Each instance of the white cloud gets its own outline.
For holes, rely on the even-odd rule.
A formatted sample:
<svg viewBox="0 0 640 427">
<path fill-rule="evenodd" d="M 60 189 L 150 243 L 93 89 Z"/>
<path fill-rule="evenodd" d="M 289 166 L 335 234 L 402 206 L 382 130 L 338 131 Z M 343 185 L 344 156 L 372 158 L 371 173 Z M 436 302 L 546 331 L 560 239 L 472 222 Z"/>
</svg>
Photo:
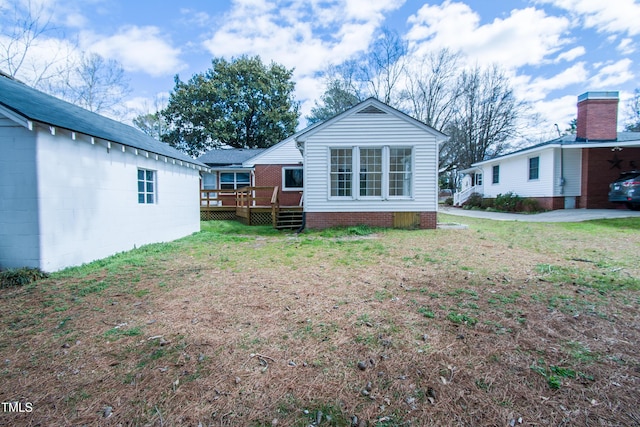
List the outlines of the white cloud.
<svg viewBox="0 0 640 427">
<path fill-rule="evenodd" d="M 46 83 L 44 80 L 57 78 L 61 70 L 65 68 L 67 64 L 67 60 L 71 58 L 76 52 L 75 46 L 66 40 L 51 37 L 47 38 L 42 37 L 36 39 L 30 46 L 20 67 L 16 76 L 20 80 L 32 85 L 37 84 L 39 88 Z M 9 39 L 0 36 L 0 45 L 7 45 Z M 14 63 L 15 66 L 19 65 Z"/>
<path fill-rule="evenodd" d="M 192 9 L 184 8 L 179 10 L 182 17 L 182 21 L 187 25 L 194 25 L 200 27 L 204 27 L 210 25 L 212 18 L 208 13 L 194 10 Z"/>
<path fill-rule="evenodd" d="M 556 52 L 569 42 L 563 35 L 569 26 L 568 18 L 547 16 L 544 11 L 532 8 L 512 10 L 510 15 L 504 19 L 495 18 L 491 23 L 480 25 L 480 16 L 466 4 L 448 0 L 439 5 L 425 5 L 407 20 L 412 26 L 406 37 L 416 51 L 445 47 L 464 52 L 470 61 L 481 64 L 497 63 L 506 68 L 514 68 L 526 65 L 536 65 L 549 61 L 548 57 Z"/>
<path fill-rule="evenodd" d="M 610 90 L 615 90 L 615 88 L 625 83 L 633 80 L 635 76 L 631 70 L 632 62 L 629 58 L 625 58 L 616 62 L 600 66 L 596 75 L 589 80 L 591 90 L 605 89 Z"/>
<path fill-rule="evenodd" d="M 297 83 L 296 94 L 301 99 L 315 99 L 321 94 L 322 84 L 317 82 L 313 84 L 306 81 L 331 64 L 338 64 L 350 58 L 355 54 L 368 48 L 376 31 L 385 19 L 385 14 L 401 6 L 405 0 L 335 0 L 329 1 L 313 0 L 306 2 L 287 2 L 276 0 L 234 0 L 231 9 L 221 21 L 221 25 L 214 34 L 202 43 L 213 56 L 229 57 L 243 55 L 259 55 L 264 62 L 274 61 L 288 68 L 295 68 L 294 79 Z"/>
<path fill-rule="evenodd" d="M 584 46 L 579 46 L 559 54 L 555 62 L 565 61 L 570 62 L 581 56 L 585 55 L 586 51 Z"/>
<path fill-rule="evenodd" d="M 150 26 L 141 27 L 135 26 L 126 26 L 120 28 L 117 34 L 106 36 L 86 31 L 81 33 L 80 40 L 81 47 L 85 50 L 97 53 L 105 57 L 118 60 L 125 70 L 132 72 L 143 72 L 153 76 L 159 76 L 176 73 L 183 68 L 183 64 L 179 58 L 181 52 L 164 39 L 161 31 L 158 27 Z"/>
<path fill-rule="evenodd" d="M 539 3 L 547 3 L 563 9 L 574 15 L 581 17 L 584 26 L 595 29 L 600 32 L 626 33 L 631 36 L 640 34 L 640 4 L 634 0 L 617 0 L 613 1 L 591 0 L 538 0 Z"/>
<path fill-rule="evenodd" d="M 542 124 L 538 127 L 540 134 L 547 134 L 540 139 L 545 140 L 557 137 L 557 133 L 554 124 L 557 124 L 562 132 L 569 127 L 569 122 L 577 116 L 577 96 L 570 95 L 548 100 L 540 100 L 534 103 L 535 110 L 539 112 L 542 120 Z"/>
<path fill-rule="evenodd" d="M 556 90 L 561 90 L 575 84 L 581 84 L 587 81 L 589 77 L 585 62 L 579 62 L 555 75 L 549 78 L 538 77 L 529 82 L 523 82 L 522 87 L 524 89 L 522 95 L 530 101 L 538 101 L 546 98 L 549 93 Z"/>
<path fill-rule="evenodd" d="M 633 39 L 629 38 L 623 38 L 619 44 L 616 49 L 622 54 L 625 55 L 630 55 L 636 51 L 636 46 Z"/>
</svg>

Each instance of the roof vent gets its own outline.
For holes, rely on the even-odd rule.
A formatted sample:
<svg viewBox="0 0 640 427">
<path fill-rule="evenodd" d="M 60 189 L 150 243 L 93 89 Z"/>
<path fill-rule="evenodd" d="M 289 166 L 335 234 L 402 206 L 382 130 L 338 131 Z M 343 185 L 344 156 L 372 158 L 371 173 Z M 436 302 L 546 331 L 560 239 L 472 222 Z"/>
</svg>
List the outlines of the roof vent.
<svg viewBox="0 0 640 427">
<path fill-rule="evenodd" d="M 386 114 L 385 112 L 381 110 L 374 106 L 371 105 L 367 107 L 359 111 L 358 110 L 358 114 Z"/>
</svg>

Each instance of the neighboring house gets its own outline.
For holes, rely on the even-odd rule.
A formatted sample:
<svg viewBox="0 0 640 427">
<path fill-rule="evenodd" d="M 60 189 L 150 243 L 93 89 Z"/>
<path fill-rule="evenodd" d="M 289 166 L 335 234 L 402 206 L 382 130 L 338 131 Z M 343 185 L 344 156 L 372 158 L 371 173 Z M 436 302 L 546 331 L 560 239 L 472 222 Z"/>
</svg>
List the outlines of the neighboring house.
<svg viewBox="0 0 640 427">
<path fill-rule="evenodd" d="M 236 202 L 235 195 L 236 190 L 245 187 L 255 186 L 255 176 L 253 166 L 244 166 L 243 163 L 252 157 L 264 151 L 264 149 L 214 149 L 200 156 L 197 160 L 205 164 L 210 168 L 209 172 L 202 174 L 201 190 L 220 190 L 211 196 L 217 198 L 215 202 L 217 206 L 235 206 Z"/>
<path fill-rule="evenodd" d="M 211 168 L 210 173 L 203 173 L 202 190 L 219 190 L 216 194 L 218 206 L 236 206 L 236 190 L 245 187 L 279 187 L 279 203 L 284 206 L 296 206 L 300 204 L 303 187 L 302 178 L 302 155 L 297 149 L 294 135 L 266 149 L 212 149 L 197 159 Z"/>
<path fill-rule="evenodd" d="M 174 240 L 198 231 L 200 226 L 198 190 L 201 170 L 208 169 L 205 165 L 131 127 L 88 111 L 31 88 L 5 75 L 0 75 L 0 269 L 28 266 L 53 271 L 98 259 L 145 244 Z"/>
<path fill-rule="evenodd" d="M 294 134 L 288 138 L 269 148 L 244 162 L 244 166 L 251 166 L 254 168 L 255 180 L 255 186 L 259 187 L 264 186 L 279 186 L 279 203 L 284 206 L 296 206 L 300 205 L 304 186 L 303 179 L 303 160 L 302 155 L 297 147 L 295 139 L 298 134 Z"/>
<path fill-rule="evenodd" d="M 608 201 L 609 184 L 617 178 L 621 171 L 640 169 L 640 132 L 617 132 L 618 92 L 586 92 L 578 97 L 577 130 L 576 135 L 567 135 L 482 162 L 474 163 L 471 168 L 463 170 L 462 190 L 454 195 L 454 204 L 462 205 L 471 193 L 480 193 L 486 198 L 494 198 L 499 194 L 511 192 L 519 196 L 537 199 L 544 209 L 583 208 L 612 208 L 617 207 Z"/>
<path fill-rule="evenodd" d="M 438 146 L 447 136 L 432 128 L 375 99 L 370 98 L 331 119 L 296 134 L 295 139 L 304 156 L 304 209 L 307 227 L 314 229 L 338 226 L 364 225 L 390 227 L 436 228 L 438 195 Z"/>
</svg>

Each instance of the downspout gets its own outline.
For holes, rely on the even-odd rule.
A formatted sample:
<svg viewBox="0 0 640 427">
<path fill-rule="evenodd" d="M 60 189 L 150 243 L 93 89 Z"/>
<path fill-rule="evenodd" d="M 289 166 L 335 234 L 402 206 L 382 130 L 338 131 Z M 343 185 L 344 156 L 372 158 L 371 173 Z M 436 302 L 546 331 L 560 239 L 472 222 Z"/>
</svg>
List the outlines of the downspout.
<svg viewBox="0 0 640 427">
<path fill-rule="evenodd" d="M 560 155 L 561 153 L 560 160 L 560 195 L 564 195 L 565 178 L 564 177 L 564 157 L 563 142 L 562 138 L 561 133 L 557 124 L 555 124 L 556 129 L 558 133 L 560 141 Z"/>
<path fill-rule="evenodd" d="M 305 228 L 306 224 L 306 212 L 303 211 L 302 216 L 302 223 L 300 227 L 296 230 L 296 234 L 299 234 L 303 232 Z"/>
</svg>

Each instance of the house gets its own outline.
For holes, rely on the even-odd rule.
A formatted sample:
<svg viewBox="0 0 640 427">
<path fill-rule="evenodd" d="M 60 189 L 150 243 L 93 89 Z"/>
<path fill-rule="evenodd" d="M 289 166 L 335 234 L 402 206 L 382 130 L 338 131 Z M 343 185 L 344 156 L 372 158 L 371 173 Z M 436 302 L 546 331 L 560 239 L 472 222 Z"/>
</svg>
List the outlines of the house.
<svg viewBox="0 0 640 427">
<path fill-rule="evenodd" d="M 295 143 L 295 134 L 284 140 L 266 149 L 212 149 L 198 158 L 200 162 L 205 163 L 210 169 L 210 173 L 203 173 L 202 190 L 220 190 L 209 197 L 216 200 L 216 206 L 235 206 L 237 190 L 246 187 L 278 187 L 280 204 L 288 206 L 296 206 L 300 204 L 303 187 L 302 178 L 302 156 Z"/>
<path fill-rule="evenodd" d="M 208 170 L 205 165 L 131 127 L 88 111 L 33 89 L 5 75 L 0 75 L 0 269 L 28 266 L 53 271 L 98 259 L 145 244 L 168 241 L 199 231 L 198 189 L 201 171 Z"/>
<path fill-rule="evenodd" d="M 265 150 L 263 149 L 213 149 L 196 159 L 209 167 L 209 172 L 202 174 L 201 190 L 219 190 L 214 193 L 212 193 L 210 199 L 214 199 L 213 205 L 218 206 L 235 206 L 236 202 L 235 198 L 236 190 L 245 187 L 255 186 L 255 175 L 253 166 L 248 165 L 244 166 L 245 161 Z"/>
<path fill-rule="evenodd" d="M 261 225 L 272 224 L 277 228 L 298 229 L 302 224 L 302 156 L 296 146 L 294 135 L 266 149 L 214 149 L 197 158 L 211 168 L 208 173 L 203 174 L 200 203 L 202 220 L 221 220 L 238 219 L 250 225 Z"/>
<path fill-rule="evenodd" d="M 537 199 L 541 206 L 546 209 L 597 208 L 616 208 L 613 203 L 608 202 L 609 184 L 615 180 L 621 172 L 640 168 L 640 132 L 617 132 L 618 92 L 586 92 L 578 97 L 577 112 L 577 131 L 575 135 L 567 135 L 491 159 L 473 164 L 469 169 L 463 170 L 462 189 L 454 195 L 454 204 L 462 205 L 471 193 L 480 193 L 486 198 L 494 198 L 499 194 L 513 193 L 519 196 Z"/>
<path fill-rule="evenodd" d="M 348 110 L 324 122 L 296 134 L 295 139 L 304 157 L 304 210 L 307 228 L 316 229 L 337 226 L 367 225 L 385 227 L 420 228 L 435 228 L 437 220 L 438 186 L 438 145 L 447 136 L 372 97 Z"/>
</svg>

